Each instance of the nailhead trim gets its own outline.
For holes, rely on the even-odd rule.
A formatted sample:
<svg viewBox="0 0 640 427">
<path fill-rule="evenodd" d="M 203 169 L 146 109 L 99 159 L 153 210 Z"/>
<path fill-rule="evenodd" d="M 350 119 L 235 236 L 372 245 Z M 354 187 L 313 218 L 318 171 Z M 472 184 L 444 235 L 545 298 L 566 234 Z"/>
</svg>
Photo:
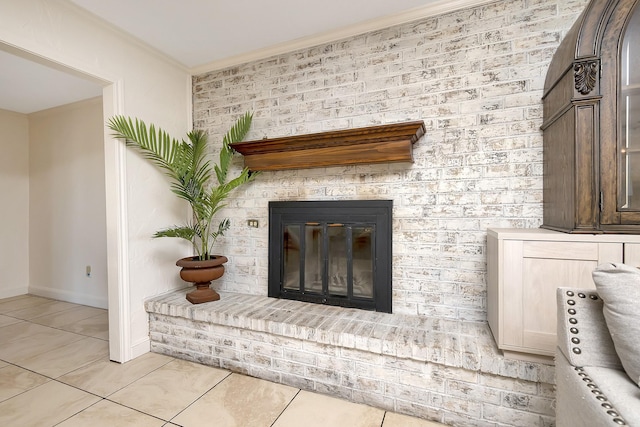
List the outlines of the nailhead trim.
<svg viewBox="0 0 640 427">
<path fill-rule="evenodd" d="M 574 317 L 570 317 L 568 320 L 570 324 L 574 325 L 578 324 L 578 319 Z M 577 314 L 577 310 L 574 308 L 570 308 L 566 311 L 572 316 L 574 316 Z M 572 337 L 571 342 L 576 345 L 580 344 L 581 340 L 577 337 Z M 577 302 L 573 299 L 569 299 L 565 302 L 570 306 L 575 306 Z M 577 335 L 579 332 L 578 328 L 572 327 L 569 330 L 571 334 Z M 581 349 L 578 347 L 573 347 L 572 352 L 577 355 L 581 354 Z M 589 299 L 594 301 L 598 300 L 598 296 L 595 294 L 589 294 Z M 576 294 L 572 291 L 568 290 L 570 291 L 566 291 L 566 295 L 573 298 Z M 580 298 L 585 298 L 588 296 L 584 293 L 580 292 L 576 295 Z"/>
<path fill-rule="evenodd" d="M 578 347 L 574 347 L 571 349 L 574 354 L 579 355 L 582 353 L 581 349 Z M 578 323 L 578 320 L 574 317 L 570 317 L 568 320 L 570 324 L 574 325 Z M 572 337 L 571 342 L 576 345 L 580 344 L 580 339 L 577 337 Z M 566 301 L 569 306 L 576 306 L 576 301 L 572 299 L 569 299 Z M 574 308 L 569 308 L 568 313 L 573 316 L 577 314 L 577 310 Z M 577 328 L 573 327 L 569 329 L 572 334 L 576 335 L 579 331 Z M 576 294 L 572 291 L 567 291 L 566 293 L 568 297 L 572 297 Z M 584 298 L 585 295 L 582 293 L 578 293 L 578 297 Z M 587 378 L 582 379 L 586 381 L 592 381 Z"/>
<path fill-rule="evenodd" d="M 615 410 L 614 406 L 610 403 L 606 397 L 603 392 L 598 389 L 597 386 L 584 370 L 584 368 L 580 367 L 574 367 L 574 371 L 578 372 L 578 376 L 582 377 L 582 381 L 586 383 L 586 387 L 591 391 L 597 401 L 601 402 L 601 407 L 605 410 L 608 415 L 612 417 L 615 424 L 624 426 L 628 424 L 620 417 L 619 413 Z M 579 355 L 580 349 L 575 346 L 572 350 Z"/>
</svg>

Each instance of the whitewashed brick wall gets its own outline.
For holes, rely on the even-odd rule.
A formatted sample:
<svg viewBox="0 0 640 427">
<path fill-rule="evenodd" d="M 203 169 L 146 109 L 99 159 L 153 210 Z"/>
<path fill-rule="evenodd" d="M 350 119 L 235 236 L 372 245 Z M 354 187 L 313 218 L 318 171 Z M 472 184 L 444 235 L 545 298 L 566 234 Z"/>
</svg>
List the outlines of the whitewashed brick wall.
<svg viewBox="0 0 640 427">
<path fill-rule="evenodd" d="M 215 142 L 244 111 L 254 111 L 254 124 L 248 140 L 424 119 L 428 133 L 414 147 L 415 163 L 371 165 L 262 173 L 255 182 L 236 191 L 224 213 L 232 219 L 232 229 L 219 242 L 217 250 L 230 258 L 226 274 L 217 286 L 224 290 L 263 295 L 267 294 L 268 202 L 272 200 L 390 199 L 394 200 L 393 297 L 394 312 L 471 320 L 486 320 L 486 228 L 491 227 L 538 227 L 542 220 L 542 91 L 548 65 L 561 39 L 587 4 L 587 0 L 505 0 L 390 28 L 280 56 L 194 77 L 194 127 L 207 129 Z M 258 229 L 246 227 L 247 218 L 261 221 Z M 239 168 L 243 162 L 239 155 L 234 164 Z"/>
</svg>

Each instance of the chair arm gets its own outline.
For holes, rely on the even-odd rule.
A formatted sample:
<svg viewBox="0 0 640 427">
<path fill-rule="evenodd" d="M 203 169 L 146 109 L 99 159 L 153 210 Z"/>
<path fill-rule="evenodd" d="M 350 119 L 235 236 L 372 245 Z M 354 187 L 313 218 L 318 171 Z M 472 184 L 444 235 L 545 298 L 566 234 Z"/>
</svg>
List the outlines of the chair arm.
<svg viewBox="0 0 640 427">
<path fill-rule="evenodd" d="M 603 302 L 595 290 L 562 287 L 557 289 L 557 344 L 559 349 L 573 366 L 597 366 L 618 369 L 622 369 L 621 362 L 617 355 L 608 329 L 606 325 L 603 313 Z"/>
</svg>

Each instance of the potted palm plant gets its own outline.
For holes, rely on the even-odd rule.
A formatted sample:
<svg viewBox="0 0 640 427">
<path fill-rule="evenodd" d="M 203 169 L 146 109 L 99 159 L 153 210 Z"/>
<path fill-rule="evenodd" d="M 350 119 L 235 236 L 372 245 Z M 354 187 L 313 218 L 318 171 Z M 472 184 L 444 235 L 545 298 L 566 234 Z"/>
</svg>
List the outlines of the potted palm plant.
<svg viewBox="0 0 640 427">
<path fill-rule="evenodd" d="M 247 113 L 240 117 L 223 138 L 218 164 L 212 165 L 208 158 L 208 140 L 206 132 L 198 129 L 187 133 L 188 140 L 177 140 L 152 124 L 147 127 L 143 121 L 122 116 L 113 116 L 106 125 L 114 132 L 114 137 L 125 141 L 126 145 L 135 148 L 146 158 L 161 169 L 170 179 L 172 192 L 189 203 L 192 211 L 192 220 L 180 225 L 161 230 L 155 233 L 153 237 L 175 237 L 185 239 L 191 242 L 196 251 L 196 255 L 178 260 L 176 264 L 182 268 L 180 273 L 181 279 L 195 284 L 196 289 L 185 296 L 193 304 L 217 300 L 221 297 L 216 291 L 210 288 L 210 282 L 224 275 L 224 264 L 229 260 L 223 255 L 213 255 L 212 248 L 217 238 L 230 228 L 230 222 L 227 217 L 214 224 L 214 217 L 224 205 L 225 198 L 237 187 L 254 179 L 256 175 L 251 173 L 246 166 L 236 177 L 230 178 L 228 172 L 234 152 L 230 147 L 231 143 L 242 141 L 251 126 L 252 114 Z"/>
</svg>

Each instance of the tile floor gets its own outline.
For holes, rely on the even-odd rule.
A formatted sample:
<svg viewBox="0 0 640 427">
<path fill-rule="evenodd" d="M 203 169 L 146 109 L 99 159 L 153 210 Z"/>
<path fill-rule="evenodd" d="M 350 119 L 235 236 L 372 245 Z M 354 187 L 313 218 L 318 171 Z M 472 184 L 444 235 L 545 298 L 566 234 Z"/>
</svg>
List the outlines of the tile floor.
<svg viewBox="0 0 640 427">
<path fill-rule="evenodd" d="M 25 295 L 0 300 L 0 425 L 25 427 L 48 426 L 72 427 L 77 426 L 150 426 L 283 427 L 370 427 L 434 427 L 440 424 L 405 416 L 262 380 L 157 354 L 148 353 L 125 364 L 117 364 L 108 360 L 108 323 L 106 310 Z"/>
</svg>

